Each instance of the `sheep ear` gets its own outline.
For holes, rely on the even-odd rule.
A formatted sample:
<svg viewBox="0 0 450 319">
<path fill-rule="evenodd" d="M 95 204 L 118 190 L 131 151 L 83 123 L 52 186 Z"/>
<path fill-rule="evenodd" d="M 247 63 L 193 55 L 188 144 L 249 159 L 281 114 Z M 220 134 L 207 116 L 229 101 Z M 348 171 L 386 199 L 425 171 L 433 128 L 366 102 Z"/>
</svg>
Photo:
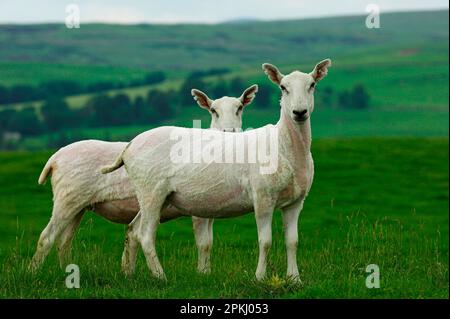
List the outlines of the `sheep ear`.
<svg viewBox="0 0 450 319">
<path fill-rule="evenodd" d="M 258 92 L 258 85 L 255 84 L 245 90 L 241 96 L 240 99 L 244 107 L 248 105 L 252 102 L 255 97 L 257 92 Z"/>
<path fill-rule="evenodd" d="M 277 67 L 273 65 L 268 63 L 264 63 L 262 66 L 263 69 L 266 75 L 268 75 L 269 79 L 276 84 L 279 85 L 281 81 L 284 76 L 278 69 Z"/>
<path fill-rule="evenodd" d="M 205 93 L 201 91 L 196 89 L 192 89 L 191 92 L 192 96 L 193 96 L 195 101 L 197 102 L 199 106 L 205 109 L 209 110 L 213 102 Z"/>
<path fill-rule="evenodd" d="M 328 69 L 331 65 L 331 60 L 329 59 L 325 59 L 317 64 L 312 72 L 310 73 L 312 77 L 313 77 L 315 81 L 318 81 L 322 79 L 327 75 L 328 71 Z"/>
</svg>

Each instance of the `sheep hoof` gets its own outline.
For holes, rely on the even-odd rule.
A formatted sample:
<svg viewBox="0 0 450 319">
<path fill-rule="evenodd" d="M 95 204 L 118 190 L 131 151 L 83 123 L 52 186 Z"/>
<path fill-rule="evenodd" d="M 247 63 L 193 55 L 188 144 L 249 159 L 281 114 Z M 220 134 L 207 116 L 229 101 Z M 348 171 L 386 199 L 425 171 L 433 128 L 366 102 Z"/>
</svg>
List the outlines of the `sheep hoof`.
<svg viewBox="0 0 450 319">
<path fill-rule="evenodd" d="M 298 274 L 296 275 L 289 275 L 286 277 L 287 281 L 293 284 L 298 285 L 302 285 L 303 283 L 300 278 Z"/>
<path fill-rule="evenodd" d="M 197 271 L 198 273 L 203 275 L 207 275 L 211 273 L 211 269 L 209 268 L 198 268 Z"/>
</svg>

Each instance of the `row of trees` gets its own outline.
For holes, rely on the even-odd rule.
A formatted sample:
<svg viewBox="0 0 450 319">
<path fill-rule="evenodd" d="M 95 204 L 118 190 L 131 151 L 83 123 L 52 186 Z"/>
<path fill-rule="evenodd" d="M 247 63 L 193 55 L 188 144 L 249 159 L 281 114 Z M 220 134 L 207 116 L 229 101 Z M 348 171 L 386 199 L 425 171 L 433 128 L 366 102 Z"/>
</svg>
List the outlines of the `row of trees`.
<svg viewBox="0 0 450 319">
<path fill-rule="evenodd" d="M 356 84 L 353 88 L 347 90 L 341 91 L 336 91 L 329 87 L 325 87 L 322 89 L 318 89 L 316 95 L 317 104 L 321 105 L 321 107 L 326 107 L 346 109 L 365 109 L 369 107 L 370 103 L 370 97 L 364 86 L 360 84 Z"/>
<path fill-rule="evenodd" d="M 253 83 L 244 82 L 241 78 L 236 77 L 229 81 L 220 78 L 213 83 L 208 83 L 203 80 L 203 77 L 193 73 L 185 80 L 179 92 L 179 95 L 181 99 L 180 103 L 186 105 L 191 103 L 191 97 L 187 93 L 193 88 L 198 88 L 204 91 L 212 98 L 218 98 L 227 95 L 237 97 L 243 92 L 243 90 Z M 369 107 L 370 101 L 370 97 L 365 87 L 361 84 L 357 84 L 350 89 L 342 91 L 336 91 L 329 86 L 319 87 L 315 94 L 316 98 L 316 102 L 320 107 L 350 109 L 365 109 Z M 264 109 L 269 107 L 279 99 L 280 93 L 279 89 L 274 85 L 270 83 L 259 84 L 259 90 L 256 96 L 254 104 L 258 108 Z"/>
<path fill-rule="evenodd" d="M 205 89 L 205 85 L 201 82 L 191 86 L 188 80 L 179 91 L 163 91 L 155 89 L 150 90 L 146 96 L 139 96 L 133 99 L 122 93 L 111 96 L 106 94 L 96 95 L 89 99 L 84 106 L 78 109 L 71 109 L 63 98 L 53 97 L 46 100 L 40 108 L 26 106 L 19 110 L 9 109 L 0 112 L 0 130 L 11 132 L 20 132 L 23 136 L 36 135 L 48 132 L 55 132 L 77 127 L 93 127 L 120 126 L 142 124 L 156 124 L 176 116 L 177 110 L 182 109 L 182 106 L 193 105 L 194 101 L 190 93 L 191 87 L 196 87 L 206 91 L 213 99 L 220 95 L 210 94 L 210 88 Z M 227 95 L 239 96 L 244 89 L 245 85 L 240 85 L 238 89 L 232 90 L 238 94 L 232 94 L 221 87 L 214 88 L 214 92 L 221 91 L 220 96 Z M 188 90 L 183 89 L 188 86 Z"/>
<path fill-rule="evenodd" d="M 165 81 L 166 77 L 164 73 L 159 71 L 149 73 L 142 78 L 134 80 L 128 83 L 120 82 L 106 81 L 83 85 L 75 81 L 67 80 L 61 80 L 45 82 L 37 86 L 25 85 L 17 85 L 9 87 L 3 86 L 0 85 L 0 104 L 5 104 L 26 102 L 38 100 L 43 100 L 56 97 L 62 97 L 79 94 L 99 92 L 101 91 L 146 85 L 156 84 Z"/>
<path fill-rule="evenodd" d="M 63 98 L 57 96 L 46 99 L 41 108 L 25 107 L 20 110 L 9 109 L 0 112 L 0 132 L 18 132 L 23 135 L 35 135 L 47 132 L 61 132 L 69 128 L 94 127 L 158 124 L 176 116 L 178 112 L 194 102 L 190 92 L 192 88 L 197 88 L 205 92 L 213 99 L 227 95 L 237 97 L 252 83 L 246 83 L 240 78 L 234 78 L 228 81 L 221 79 L 213 83 L 204 81 L 204 75 L 195 73 L 186 78 L 179 90 L 164 91 L 155 89 L 149 90 L 146 96 L 139 96 L 133 99 L 122 93 L 114 95 L 98 94 L 89 99 L 84 106 L 78 109 L 71 109 Z M 321 108 L 328 107 L 348 109 L 361 109 L 369 107 L 369 96 L 363 85 L 356 85 L 351 90 L 339 92 L 329 87 L 318 88 L 316 94 L 316 102 Z M 259 84 L 259 89 L 252 107 L 263 109 L 273 107 L 280 95 L 279 89 L 271 83 Z"/>
<path fill-rule="evenodd" d="M 186 78 L 186 79 L 178 92 L 179 99 L 178 104 L 184 105 L 188 105 L 192 103 L 192 96 L 186 92 L 190 92 L 193 87 L 203 91 L 212 99 L 216 99 L 225 96 L 239 97 L 247 87 L 253 84 L 253 83 L 243 81 L 240 77 L 236 77 L 228 81 L 220 78 L 212 83 L 205 82 L 203 78 L 195 75 L 196 74 L 192 74 Z M 259 89 L 255 99 L 254 104 L 259 108 L 265 108 L 270 106 L 274 97 L 279 91 L 274 85 L 268 84 L 259 84 Z"/>
<path fill-rule="evenodd" d="M 33 107 L 25 107 L 20 110 L 16 110 L 10 109 L 0 112 L 0 124 L 1 130 L 11 132 L 19 132 L 23 135 L 36 135 L 47 132 L 55 132 L 73 128 L 115 126 L 135 124 L 143 124 L 158 123 L 174 115 L 174 111 L 169 102 L 169 97 L 167 93 L 159 90 L 149 90 L 147 97 L 138 97 L 132 101 L 127 94 L 119 94 L 111 96 L 105 94 L 97 95 L 88 100 L 84 107 L 77 109 L 71 109 L 63 99 L 59 98 L 52 98 L 45 101 L 39 110 Z"/>
</svg>

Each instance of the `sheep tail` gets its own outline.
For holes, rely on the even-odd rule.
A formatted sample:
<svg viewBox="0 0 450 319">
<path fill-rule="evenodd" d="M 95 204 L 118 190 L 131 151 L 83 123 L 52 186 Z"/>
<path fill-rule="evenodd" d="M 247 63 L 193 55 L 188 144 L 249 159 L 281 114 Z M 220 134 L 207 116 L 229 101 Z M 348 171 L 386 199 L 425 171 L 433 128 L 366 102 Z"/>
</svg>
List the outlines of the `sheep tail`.
<svg viewBox="0 0 450 319">
<path fill-rule="evenodd" d="M 129 142 L 126 147 L 124 149 L 116 159 L 114 163 L 111 165 L 102 167 L 101 169 L 101 173 L 104 174 L 106 174 L 114 171 L 124 165 L 123 156 L 125 152 L 130 144 Z"/>
<path fill-rule="evenodd" d="M 43 169 L 40 175 L 37 183 L 41 185 L 45 183 L 47 177 L 51 172 L 53 168 L 54 159 L 52 155 L 48 160 Z"/>
</svg>

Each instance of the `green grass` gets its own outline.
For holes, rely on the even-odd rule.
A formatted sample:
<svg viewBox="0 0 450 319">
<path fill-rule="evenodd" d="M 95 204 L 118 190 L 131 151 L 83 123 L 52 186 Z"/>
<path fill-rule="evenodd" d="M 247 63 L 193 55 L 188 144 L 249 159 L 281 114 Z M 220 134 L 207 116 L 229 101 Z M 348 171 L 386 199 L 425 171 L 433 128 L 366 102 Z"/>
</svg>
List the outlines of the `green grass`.
<svg viewBox="0 0 450 319">
<path fill-rule="evenodd" d="M 83 85 L 87 85 L 102 82 L 119 82 L 128 83 L 134 80 L 140 80 L 150 71 L 142 69 L 135 69 L 124 67 L 118 67 L 106 66 L 57 64 L 47 63 L 15 62 L 1 62 L 0 65 L 1 84 L 8 86 L 27 84 L 36 86 L 46 82 L 63 79 L 77 82 Z"/>
<path fill-rule="evenodd" d="M 136 276 L 127 280 L 120 272 L 120 257 L 123 245 L 124 226 L 111 224 L 91 213 L 86 215 L 75 240 L 73 262 L 81 267 L 81 289 L 71 290 L 64 287 L 65 272 L 58 267 L 56 253 L 52 253 L 41 272 L 34 276 L 27 273 L 25 267 L 33 252 L 40 232 L 48 221 L 51 208 L 51 188 L 38 186 L 36 180 L 50 152 L 29 153 L 25 152 L 0 153 L 0 184 L 0 297 L 41 298 L 131 297 L 146 298 L 215 298 L 226 297 L 249 298 L 448 298 L 448 138 L 336 138 L 332 139 L 314 139 L 312 148 L 316 170 L 314 183 L 300 218 L 300 241 L 298 251 L 299 266 L 304 285 L 296 286 L 277 280 L 285 274 L 285 252 L 279 211 L 274 216 L 273 247 L 270 253 L 269 280 L 261 285 L 253 280 L 257 257 L 256 226 L 252 215 L 226 220 L 216 220 L 211 276 L 202 276 L 195 273 L 196 251 L 189 218 L 183 218 L 163 224 L 158 229 L 157 248 L 169 281 L 165 284 L 152 279 L 140 253 Z M 374 263 L 379 265 L 381 274 L 381 289 L 367 289 L 365 285 L 365 266 Z"/>
</svg>

